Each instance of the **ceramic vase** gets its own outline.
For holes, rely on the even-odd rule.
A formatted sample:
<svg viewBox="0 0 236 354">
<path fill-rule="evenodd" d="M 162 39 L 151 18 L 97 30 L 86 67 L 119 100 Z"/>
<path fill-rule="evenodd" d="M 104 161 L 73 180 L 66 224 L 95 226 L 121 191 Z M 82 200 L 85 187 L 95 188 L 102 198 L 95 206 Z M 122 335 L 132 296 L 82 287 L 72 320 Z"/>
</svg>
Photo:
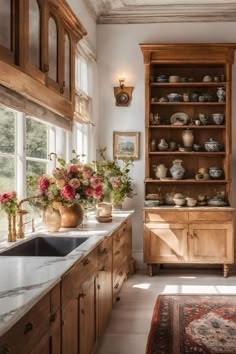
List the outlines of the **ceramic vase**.
<svg viewBox="0 0 236 354">
<path fill-rule="evenodd" d="M 224 102 L 225 100 L 225 95 L 226 95 L 224 87 L 218 87 L 217 90 L 216 95 L 217 93 L 218 101 L 219 102 Z"/>
<path fill-rule="evenodd" d="M 187 129 L 182 132 L 182 138 L 184 147 L 188 147 L 188 148 L 192 147 L 194 139 L 193 131 L 189 129 Z"/>
<path fill-rule="evenodd" d="M 167 168 L 164 164 L 160 164 L 157 166 L 154 165 L 153 167 L 154 167 L 155 176 L 158 178 L 165 178 L 167 173 Z"/>
<path fill-rule="evenodd" d="M 63 207 L 61 210 L 61 227 L 66 228 L 74 228 L 80 225 L 83 221 L 83 217 L 84 215 L 82 207 L 77 203 L 73 203 L 72 205 Z"/>
<path fill-rule="evenodd" d="M 59 230 L 61 226 L 61 215 L 59 211 L 52 208 L 49 208 L 45 210 L 43 214 L 43 222 L 45 226 L 49 232 L 55 232 Z"/>
<path fill-rule="evenodd" d="M 185 171 L 184 167 L 182 165 L 182 160 L 177 159 L 173 161 L 173 164 L 171 168 L 170 167 L 170 172 L 173 178 L 176 179 L 182 179 L 184 175 Z"/>
</svg>

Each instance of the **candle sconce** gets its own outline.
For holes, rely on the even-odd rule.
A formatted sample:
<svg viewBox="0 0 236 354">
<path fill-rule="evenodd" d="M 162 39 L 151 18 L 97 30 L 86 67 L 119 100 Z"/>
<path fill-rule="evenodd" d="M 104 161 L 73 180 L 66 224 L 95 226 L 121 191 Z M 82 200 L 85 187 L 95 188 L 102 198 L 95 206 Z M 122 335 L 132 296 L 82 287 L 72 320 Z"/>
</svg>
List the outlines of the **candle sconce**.
<svg viewBox="0 0 236 354">
<path fill-rule="evenodd" d="M 127 87 L 124 85 L 125 81 L 125 75 L 123 74 L 119 79 L 120 86 L 118 87 L 114 87 L 114 94 L 116 101 L 116 106 L 122 106 L 124 107 L 129 105 L 132 98 L 133 87 Z"/>
</svg>

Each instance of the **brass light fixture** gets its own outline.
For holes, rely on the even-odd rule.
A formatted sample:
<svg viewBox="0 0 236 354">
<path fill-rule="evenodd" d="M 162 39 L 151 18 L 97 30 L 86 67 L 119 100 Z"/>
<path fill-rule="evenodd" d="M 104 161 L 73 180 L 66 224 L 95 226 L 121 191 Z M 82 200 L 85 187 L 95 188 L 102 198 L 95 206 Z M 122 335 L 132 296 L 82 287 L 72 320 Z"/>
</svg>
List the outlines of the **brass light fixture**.
<svg viewBox="0 0 236 354">
<path fill-rule="evenodd" d="M 122 74 L 119 78 L 120 87 L 114 87 L 114 94 L 116 101 L 116 106 L 122 106 L 124 107 L 129 105 L 132 98 L 133 87 L 127 87 L 124 85 L 125 81 L 125 74 Z"/>
</svg>

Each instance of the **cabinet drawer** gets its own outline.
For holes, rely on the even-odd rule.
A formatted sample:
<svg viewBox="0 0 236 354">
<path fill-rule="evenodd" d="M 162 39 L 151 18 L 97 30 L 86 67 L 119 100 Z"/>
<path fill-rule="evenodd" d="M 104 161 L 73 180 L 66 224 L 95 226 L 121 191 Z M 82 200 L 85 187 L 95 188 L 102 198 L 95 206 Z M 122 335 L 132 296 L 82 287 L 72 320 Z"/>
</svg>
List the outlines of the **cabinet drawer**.
<svg viewBox="0 0 236 354">
<path fill-rule="evenodd" d="M 117 300 L 117 296 L 126 278 L 126 265 L 125 263 L 120 267 L 118 276 L 113 281 L 113 303 Z"/>
<path fill-rule="evenodd" d="M 188 221 L 188 212 L 182 211 L 163 211 L 154 210 L 150 211 L 144 211 L 144 221 L 147 222 L 169 222 L 184 221 Z"/>
<path fill-rule="evenodd" d="M 0 339 L 0 353 L 8 353 L 14 354 L 27 353 L 31 352 L 34 347 L 43 336 L 46 333 L 50 330 L 50 294 L 47 294 L 43 299 L 38 302 L 29 312 L 4 335 Z"/>
<path fill-rule="evenodd" d="M 62 280 L 61 284 L 62 288 L 62 302 L 63 306 L 69 301 L 77 296 L 81 286 L 87 278 L 97 273 L 98 267 L 98 248 L 89 253 L 83 260 L 78 262 L 65 276 Z"/>
<path fill-rule="evenodd" d="M 115 283 L 119 282 L 120 278 L 121 278 L 125 275 L 126 276 L 128 272 L 128 270 L 127 259 L 125 259 L 120 266 L 113 270 L 113 284 L 117 284 Z"/>
<path fill-rule="evenodd" d="M 196 211 L 192 212 L 189 212 L 189 221 L 218 221 L 216 222 L 223 221 L 232 221 L 233 217 L 233 215 L 231 211 Z"/>
<path fill-rule="evenodd" d="M 110 263 L 112 256 L 112 237 L 110 237 L 106 239 L 99 245 L 98 250 L 98 263 L 99 269 L 106 265 Z"/>
<path fill-rule="evenodd" d="M 126 241 L 127 235 L 126 236 L 127 226 L 127 222 L 123 223 L 121 227 L 114 233 L 113 238 L 113 255 L 114 253 L 114 252 L 120 249 L 127 240 Z"/>
<path fill-rule="evenodd" d="M 117 268 L 121 267 L 120 266 L 124 261 L 127 257 L 127 246 L 125 242 L 120 248 L 113 252 L 113 273 Z"/>
</svg>

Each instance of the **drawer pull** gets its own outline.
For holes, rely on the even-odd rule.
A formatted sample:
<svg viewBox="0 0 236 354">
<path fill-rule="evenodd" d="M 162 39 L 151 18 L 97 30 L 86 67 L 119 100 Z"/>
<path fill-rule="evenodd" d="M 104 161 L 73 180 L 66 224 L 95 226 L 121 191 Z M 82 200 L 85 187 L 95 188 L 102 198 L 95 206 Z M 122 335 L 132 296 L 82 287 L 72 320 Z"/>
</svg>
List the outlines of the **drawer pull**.
<svg viewBox="0 0 236 354">
<path fill-rule="evenodd" d="M 103 267 L 98 270 L 100 271 L 106 271 L 106 267 L 104 265 Z"/>
<path fill-rule="evenodd" d="M 79 298 L 83 298 L 87 295 L 84 293 L 80 293 L 79 296 Z"/>
<path fill-rule="evenodd" d="M 115 289 L 119 288 L 119 283 L 116 283 L 115 288 L 114 286 Z"/>
<path fill-rule="evenodd" d="M 125 232 L 126 230 L 126 226 L 125 228 L 124 226 L 122 231 Z"/>
<path fill-rule="evenodd" d="M 122 276 L 123 274 L 122 270 L 121 272 L 120 270 L 119 275 Z"/>
<path fill-rule="evenodd" d="M 108 253 L 108 249 L 106 248 L 105 248 L 99 252 L 101 253 L 99 254 L 107 254 Z"/>
<path fill-rule="evenodd" d="M 24 334 L 26 334 L 32 331 L 33 330 L 33 326 L 32 322 L 30 322 L 26 324 L 24 330 Z"/>
<path fill-rule="evenodd" d="M 87 257 L 83 262 L 84 267 L 85 266 L 89 264 L 90 262 L 90 261 Z"/>
<path fill-rule="evenodd" d="M 119 242 L 120 242 L 120 236 L 118 236 L 117 238 L 116 236 L 116 241 Z"/>
<path fill-rule="evenodd" d="M 116 251 L 114 255 L 119 255 L 121 252 L 120 251 Z"/>
<path fill-rule="evenodd" d="M 0 348 L 0 353 L 3 354 L 9 354 L 11 351 L 9 347 L 7 346 L 3 346 L 5 347 Z"/>
<path fill-rule="evenodd" d="M 56 321 L 57 315 L 58 314 L 54 313 L 50 315 L 50 323 L 52 323 Z"/>
</svg>

